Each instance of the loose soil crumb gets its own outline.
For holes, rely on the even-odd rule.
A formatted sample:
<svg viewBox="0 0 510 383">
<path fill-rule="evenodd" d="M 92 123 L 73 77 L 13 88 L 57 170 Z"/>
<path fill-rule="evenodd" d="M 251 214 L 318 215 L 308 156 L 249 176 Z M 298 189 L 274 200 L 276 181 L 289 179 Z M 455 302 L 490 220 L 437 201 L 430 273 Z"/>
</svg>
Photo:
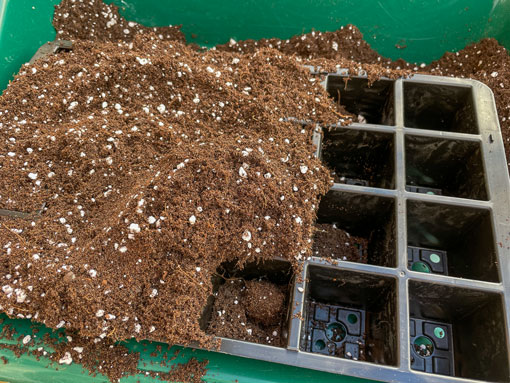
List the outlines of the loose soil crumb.
<svg viewBox="0 0 510 383">
<path fill-rule="evenodd" d="M 278 346 L 284 346 L 286 342 L 286 337 L 283 333 L 287 305 L 286 298 L 289 288 L 276 285 L 267 281 L 251 280 L 253 281 L 231 280 L 220 286 L 217 293 L 213 307 L 212 316 L 207 332 L 222 337 Z"/>
<path fill-rule="evenodd" d="M 245 284 L 246 290 L 244 300 L 245 301 L 246 313 L 248 317 L 257 323 L 266 326 L 277 324 L 282 313 L 286 298 L 285 294 L 280 287 L 269 282 L 265 281 L 249 281 Z"/>
<path fill-rule="evenodd" d="M 8 359 L 6 357 L 2 356 L 1 358 L 0 356 L 0 359 L 4 365 L 8 363 Z"/>
<path fill-rule="evenodd" d="M 368 245 L 368 241 L 366 238 L 354 236 L 343 230 L 338 228 L 333 224 L 317 224 L 313 244 L 313 255 L 322 258 L 348 261 L 362 263 L 367 263 Z"/>
</svg>

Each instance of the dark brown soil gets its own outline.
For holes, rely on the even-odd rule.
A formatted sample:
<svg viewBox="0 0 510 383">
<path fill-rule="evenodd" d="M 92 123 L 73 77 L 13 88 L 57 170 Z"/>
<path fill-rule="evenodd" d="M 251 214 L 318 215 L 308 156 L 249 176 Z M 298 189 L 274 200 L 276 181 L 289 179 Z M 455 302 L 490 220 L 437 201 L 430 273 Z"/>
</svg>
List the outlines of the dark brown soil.
<svg viewBox="0 0 510 383">
<path fill-rule="evenodd" d="M 62 0 L 59 5 L 55 6 L 55 10 L 53 24 L 57 32 L 57 39 L 76 40 L 91 40 L 104 42 L 108 41 L 113 42 L 117 41 L 130 42 L 138 35 L 143 34 L 152 34 L 162 40 L 178 41 L 184 43 L 185 38 L 179 26 L 157 27 L 149 28 L 132 21 L 128 21 L 119 15 L 118 8 L 115 4 L 106 4 L 99 0 L 75 1 L 77 0 Z"/>
<path fill-rule="evenodd" d="M 324 58 L 332 60 L 336 60 L 345 59 L 367 64 L 373 64 L 383 62 L 387 60 L 371 49 L 369 44 L 365 41 L 359 29 L 352 25 L 348 25 L 332 32 L 327 32 L 313 31 L 306 34 L 294 36 L 292 38 L 285 40 L 274 38 L 269 39 L 236 41 L 232 40 L 228 43 L 219 45 L 215 48 L 223 51 L 249 53 L 254 52 L 262 48 L 269 48 L 276 49 L 288 55 L 298 55 L 303 58 L 307 59 Z"/>
<path fill-rule="evenodd" d="M 2 356 L 1 358 L 0 356 L 0 359 L 4 365 L 8 363 L 8 359 L 6 357 Z"/>
<path fill-rule="evenodd" d="M 284 346 L 286 341 L 284 330 L 284 322 L 286 311 L 286 296 L 288 292 L 288 287 L 278 286 L 266 281 L 255 281 L 231 280 L 220 286 L 216 295 L 211 318 L 207 332 L 222 337 L 278 346 Z"/>
<path fill-rule="evenodd" d="M 254 281 L 247 281 L 245 284 L 246 289 L 243 300 L 245 303 L 247 317 L 256 323 L 265 326 L 275 325 L 280 321 L 284 307 L 286 298 L 285 292 L 278 286 L 266 281 Z"/>
<path fill-rule="evenodd" d="M 368 240 L 366 238 L 353 236 L 332 224 L 317 224 L 313 244 L 313 255 L 316 256 L 327 259 L 341 260 L 362 263 L 367 263 Z"/>
</svg>

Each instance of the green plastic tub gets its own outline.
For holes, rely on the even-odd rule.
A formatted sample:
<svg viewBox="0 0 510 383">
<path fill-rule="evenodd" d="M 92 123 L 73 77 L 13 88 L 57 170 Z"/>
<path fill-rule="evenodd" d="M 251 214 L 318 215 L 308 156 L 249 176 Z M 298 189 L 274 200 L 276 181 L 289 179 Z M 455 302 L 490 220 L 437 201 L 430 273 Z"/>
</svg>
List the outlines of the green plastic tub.
<svg viewBox="0 0 510 383">
<path fill-rule="evenodd" d="M 350 23 L 358 26 L 368 42 L 382 55 L 393 59 L 402 58 L 410 62 L 426 63 L 439 58 L 444 52 L 462 49 L 465 45 L 485 37 L 493 37 L 510 50 L 510 1 L 502 0 L 485 1 L 477 0 L 380 0 L 283 0 L 276 2 L 265 0 L 246 0 L 242 2 L 231 0 L 189 0 L 185 1 L 165 0 L 115 0 L 125 18 L 150 26 L 182 24 L 187 40 L 207 47 L 226 42 L 231 38 L 238 40 L 275 37 L 284 38 L 312 30 L 331 31 Z M 42 44 L 55 38 L 55 32 L 51 24 L 54 6 L 61 0 L 0 0 L 0 90 L 4 89 L 23 63 L 27 62 Z M 191 357 L 209 360 L 209 371 L 204 379 L 208 382 L 322 382 L 326 383 L 369 382 L 365 380 L 210 352 L 184 349 L 174 363 L 183 363 Z M 64 366 L 48 366 L 48 360 L 43 358 L 39 362 L 33 357 L 16 358 L 10 350 L 0 350 L 0 356 L 6 357 L 10 363 L 3 365 L 0 361 L 0 382 L 107 382 L 103 376 L 92 377 L 78 365 Z M 140 369 L 166 371 L 170 368 L 159 367 L 160 358 L 150 356 L 158 344 L 130 341 L 125 343 L 129 349 L 141 353 Z M 12 320 L 0 313 L 3 324 L 15 327 L 20 335 L 34 335 L 34 326 L 29 320 Z M 123 382 L 152 381 L 143 375 L 122 379 Z M 40 325 L 34 325 L 39 331 L 36 340 L 51 331 Z M 16 343 L 1 338 L 0 344 Z M 173 347 L 171 353 L 180 347 Z"/>
</svg>

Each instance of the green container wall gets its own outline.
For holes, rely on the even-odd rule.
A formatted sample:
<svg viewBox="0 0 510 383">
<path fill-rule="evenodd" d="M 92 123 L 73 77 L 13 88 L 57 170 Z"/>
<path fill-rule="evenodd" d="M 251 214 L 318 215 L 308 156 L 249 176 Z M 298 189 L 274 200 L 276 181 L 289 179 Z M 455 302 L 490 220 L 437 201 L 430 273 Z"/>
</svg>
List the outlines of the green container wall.
<svg viewBox="0 0 510 383">
<path fill-rule="evenodd" d="M 494 37 L 510 50 L 510 0 L 321 0 L 281 0 L 277 2 L 262 0 L 246 0 L 241 2 L 234 0 L 187 0 L 183 1 L 165 0 L 115 0 L 124 16 L 145 25 L 155 26 L 182 24 L 188 41 L 207 46 L 226 42 L 231 38 L 238 40 L 250 38 L 254 39 L 274 37 L 285 38 L 312 30 L 331 31 L 349 23 L 357 25 L 373 48 L 382 55 L 393 59 L 402 58 L 411 62 L 426 63 L 438 58 L 445 52 L 457 50 L 484 37 Z M 51 23 L 54 6 L 61 0 L 0 0 L 0 90 L 4 89 L 23 63 L 28 61 L 40 45 L 55 38 L 55 32 Z M 184 362 L 192 356 L 209 360 L 209 370 L 205 378 L 206 382 L 233 382 L 237 379 L 240 383 L 295 382 L 353 383 L 369 381 L 208 352 L 183 349 L 181 356 L 172 363 Z M 105 382 L 104 376 L 90 377 L 79 365 L 64 366 L 48 366 L 48 360 L 43 358 L 38 362 L 34 357 L 24 356 L 18 359 L 8 350 L 0 350 L 0 356 L 6 356 L 10 363 L 0 366 L 0 381 L 17 382 Z M 141 352 L 140 368 L 165 371 L 169 369 L 157 366 L 161 360 L 150 356 L 157 344 L 129 341 L 127 345 L 130 350 Z M 5 323 L 16 328 L 20 335 L 32 334 L 31 323 L 25 320 L 10 320 L 0 314 Z M 152 381 L 144 376 L 124 378 L 122 382 Z M 41 330 L 37 337 L 50 330 L 36 324 Z M 0 338 L 0 344 L 14 343 Z M 398 50 L 397 45 L 407 47 Z"/>
<path fill-rule="evenodd" d="M 138 342 L 132 340 L 125 342 L 119 342 L 134 352 L 140 352 L 141 356 L 139 364 L 139 368 L 144 371 L 169 371 L 171 365 L 178 363 L 183 363 L 193 357 L 199 360 L 209 359 L 208 370 L 204 380 L 209 383 L 283 383 L 287 382 L 300 383 L 318 382 L 323 383 L 371 383 L 371 381 L 271 363 L 200 350 L 194 350 L 175 346 L 170 349 L 167 355 L 172 356 L 176 350 L 181 350 L 179 356 L 166 367 L 159 366 L 162 358 L 156 348 L 159 344 L 166 351 L 166 345 L 160 343 Z M 39 362 L 35 357 L 24 355 L 20 358 L 15 357 L 13 352 L 0 348 L 0 356 L 8 358 L 8 362 L 5 366 L 0 359 L 0 382 L 19 383 L 39 383 L 43 382 L 62 383 L 98 383 L 109 382 L 103 375 L 92 377 L 77 364 L 65 365 L 49 365 L 49 359 L 42 357 Z M 42 346 L 46 351 L 51 352 L 51 348 L 44 345 L 41 341 L 44 335 L 48 333 L 55 339 L 60 331 L 52 331 L 40 324 L 34 324 L 27 320 L 20 320 L 8 319 L 6 315 L 0 313 L 0 320 L 5 320 L 0 326 L 0 334 L 4 325 L 8 326 L 18 332 L 13 340 L 0 339 L 0 345 L 18 344 L 17 338 L 31 335 L 35 343 L 31 350 Z M 132 383 L 139 382 L 143 383 L 160 381 L 141 374 L 121 379 L 121 383 Z M 156 357 L 149 355 L 156 352 Z"/>
</svg>

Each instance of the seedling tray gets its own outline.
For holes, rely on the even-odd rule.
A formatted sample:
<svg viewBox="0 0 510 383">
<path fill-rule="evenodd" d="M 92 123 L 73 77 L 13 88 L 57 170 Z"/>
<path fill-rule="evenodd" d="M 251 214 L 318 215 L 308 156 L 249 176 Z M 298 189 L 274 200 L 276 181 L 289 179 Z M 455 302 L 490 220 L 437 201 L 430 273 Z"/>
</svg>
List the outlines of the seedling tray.
<svg viewBox="0 0 510 383">
<path fill-rule="evenodd" d="M 285 346 L 281 347 L 223 338 L 220 351 L 228 354 L 387 382 L 465 382 L 469 381 L 510 382 L 509 332 L 510 296 L 510 186 L 503 144 L 492 93 L 488 87 L 478 81 L 417 75 L 409 79 L 382 79 L 370 85 L 362 72 L 345 81 L 348 72 L 326 73 L 311 67 L 311 74 L 322 77 L 325 89 L 365 123 L 354 123 L 348 126 L 317 126 L 315 140 L 318 156 L 333 170 L 338 180 L 320 203 L 317 223 L 330 223 L 354 235 L 369 238 L 367 264 L 337 260 L 332 263 L 316 257 L 303 260 L 302 275 L 291 278 L 290 265 L 281 259 L 251 265 L 238 272 L 232 264 L 224 267 L 230 276 L 246 279 L 262 279 L 290 286 L 282 332 Z M 442 273 L 412 269 L 415 261 L 442 265 Z M 214 301 L 214 294 L 204 310 L 201 326 L 206 330 Z M 441 262 L 431 261 L 430 252 L 435 252 Z M 219 279 L 213 282 L 216 289 L 224 282 Z"/>
<path fill-rule="evenodd" d="M 477 380 L 492 382 L 510 382 L 509 332 L 510 282 L 510 188 L 505 156 L 492 92 L 484 84 L 471 80 L 417 75 L 410 79 L 380 80 L 370 86 L 363 74 L 345 82 L 346 71 L 325 74 L 313 67 L 312 73 L 323 78 L 323 84 L 332 97 L 339 98 L 349 112 L 363 116 L 367 123 L 354 123 L 348 126 L 323 126 L 316 128 L 317 155 L 334 171 L 335 183 L 319 206 L 318 223 L 330 223 L 353 234 L 369 238 L 368 264 L 336 260 L 332 263 L 316 257 L 305 260 L 303 274 L 293 282 L 288 329 L 288 343 L 284 349 L 223 338 L 221 352 L 387 382 L 457 382 Z M 348 320 L 338 313 L 359 313 L 360 332 L 349 333 Z M 421 337 L 433 346 L 433 352 L 423 355 L 416 354 L 415 341 Z M 416 260 L 428 266 L 429 272 L 412 269 Z M 338 337 L 332 341 L 327 332 L 332 323 Z M 353 343 L 360 347 L 347 350 Z"/>
</svg>

